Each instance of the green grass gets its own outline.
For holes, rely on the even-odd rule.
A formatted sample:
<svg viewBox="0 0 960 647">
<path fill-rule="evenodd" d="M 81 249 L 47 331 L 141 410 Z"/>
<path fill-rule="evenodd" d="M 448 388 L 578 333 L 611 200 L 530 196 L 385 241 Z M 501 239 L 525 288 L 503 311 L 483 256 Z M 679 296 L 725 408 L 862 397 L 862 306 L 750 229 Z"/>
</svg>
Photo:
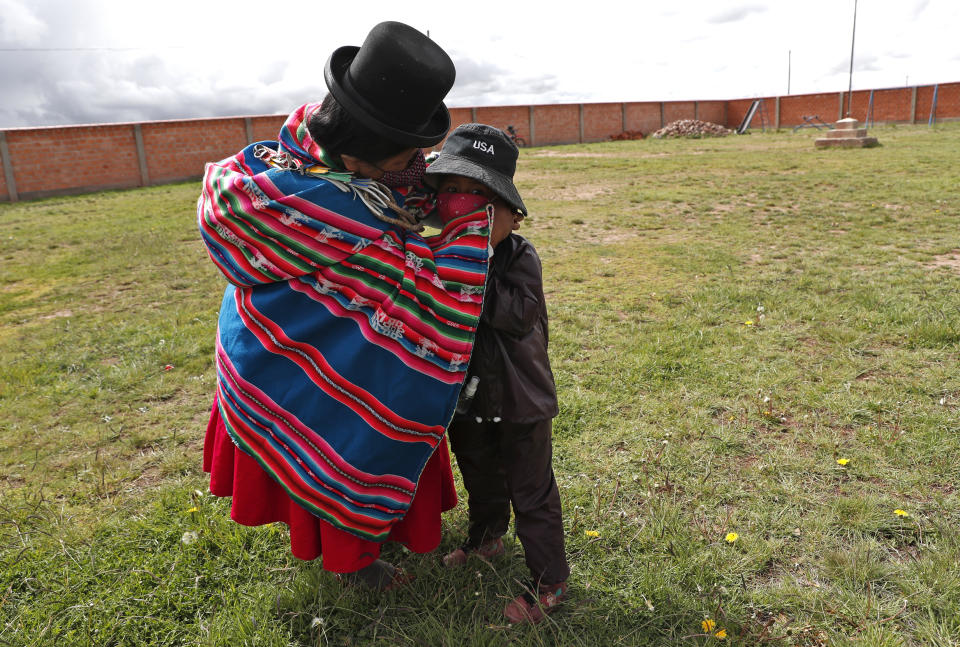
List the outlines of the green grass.
<svg viewBox="0 0 960 647">
<path fill-rule="evenodd" d="M 507 627 L 499 613 L 525 574 L 521 548 L 510 536 L 507 558 L 454 573 L 440 568 L 437 555 L 418 556 L 390 546 L 385 554 L 418 577 L 410 587 L 381 597 L 342 587 L 318 566 L 291 558 L 284 526 L 244 528 L 229 521 L 229 501 L 210 497 L 198 465 L 213 386 L 214 329 L 223 285 L 200 243 L 193 221 L 197 184 L 0 205 L 0 645 L 720 645 L 700 627 L 709 617 L 731 645 L 960 645 L 960 414 L 960 158 L 960 123 L 937 126 L 876 128 L 882 147 L 868 150 L 815 151 L 810 131 L 712 139 L 622 142 L 524 150 L 517 181 L 532 215 L 522 229 L 542 254 L 551 320 L 551 352 L 562 408 L 555 422 L 555 467 L 564 500 L 572 600 L 541 627 Z M 442 552 L 462 542 L 467 518 L 463 504 L 445 517 Z"/>
</svg>

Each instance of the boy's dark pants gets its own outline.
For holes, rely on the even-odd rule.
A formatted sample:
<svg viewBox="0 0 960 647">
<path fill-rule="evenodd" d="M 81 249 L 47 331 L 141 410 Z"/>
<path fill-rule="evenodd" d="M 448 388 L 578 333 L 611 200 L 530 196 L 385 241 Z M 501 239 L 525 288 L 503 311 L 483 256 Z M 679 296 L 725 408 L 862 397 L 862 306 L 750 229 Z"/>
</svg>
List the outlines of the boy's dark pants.
<svg viewBox="0 0 960 647">
<path fill-rule="evenodd" d="M 453 421 L 449 429 L 449 436 L 468 495 L 469 529 L 467 546 L 474 547 L 504 535 L 508 528 L 511 502 L 516 516 L 516 532 L 524 549 L 526 562 L 536 584 L 551 585 L 566 581 L 570 571 L 566 560 L 560 496 L 552 467 L 552 423 L 550 419 L 527 424 L 503 422 L 480 422 L 470 419 Z"/>
</svg>

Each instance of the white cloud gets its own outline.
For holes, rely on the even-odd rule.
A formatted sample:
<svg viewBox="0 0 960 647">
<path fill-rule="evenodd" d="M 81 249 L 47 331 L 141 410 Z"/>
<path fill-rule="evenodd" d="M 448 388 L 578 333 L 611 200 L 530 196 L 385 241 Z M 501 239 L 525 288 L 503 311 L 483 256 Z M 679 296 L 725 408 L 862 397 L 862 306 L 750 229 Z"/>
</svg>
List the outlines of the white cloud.
<svg viewBox="0 0 960 647">
<path fill-rule="evenodd" d="M 751 15 L 757 13 L 762 13 L 766 11 L 766 7 L 755 4 L 740 5 L 742 6 L 733 7 L 712 15 L 707 18 L 707 22 L 715 24 L 738 22 Z"/>
<path fill-rule="evenodd" d="M 0 0 L 0 43 L 4 47 L 29 45 L 37 42 L 47 31 L 46 24 L 23 2 L 16 0 Z"/>
<path fill-rule="evenodd" d="M 169 0 L 162 5 L 105 0 L 0 0 L 0 127 L 253 114 L 282 113 L 325 94 L 322 69 L 330 52 L 339 45 L 359 45 L 374 22 L 385 19 L 400 20 L 427 32 L 452 54 L 458 68 L 457 81 L 446 102 L 454 107 L 537 103 L 734 98 L 786 93 L 789 49 L 793 94 L 847 89 L 853 1 L 808 0 L 802 5 L 770 2 L 683 0 L 662 9 L 649 4 L 591 0 L 588 10 L 571 11 L 557 4 L 545 14 L 541 4 L 488 0 L 479 13 L 475 4 L 429 0 L 406 4 L 383 0 L 367 0 L 362 11 L 325 11 L 298 0 L 232 0 L 226 12 L 221 3 Z M 959 81 L 960 45 L 953 32 L 960 21 L 960 4 L 954 0 L 905 0 L 901 3 L 859 3 L 853 88 L 886 87 L 904 84 Z M 8 51 L 26 48 L 64 49 L 69 51 Z"/>
</svg>

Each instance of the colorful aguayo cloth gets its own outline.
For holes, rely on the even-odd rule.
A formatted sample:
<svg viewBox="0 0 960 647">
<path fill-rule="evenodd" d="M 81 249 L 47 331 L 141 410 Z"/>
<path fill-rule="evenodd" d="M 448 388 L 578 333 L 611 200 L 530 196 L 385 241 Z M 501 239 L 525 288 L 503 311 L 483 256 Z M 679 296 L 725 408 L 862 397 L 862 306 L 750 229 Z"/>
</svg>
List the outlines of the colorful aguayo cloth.
<svg viewBox="0 0 960 647">
<path fill-rule="evenodd" d="M 331 524 L 366 540 L 381 541 L 409 509 L 421 474 L 450 421 L 470 357 L 482 304 L 488 259 L 488 212 L 482 207 L 449 220 L 438 235 L 424 237 L 376 218 L 356 187 L 365 181 L 329 171 L 321 162 L 322 152 L 306 131 L 305 118 L 318 106 L 312 103 L 293 112 L 280 132 L 280 142 L 253 144 L 233 157 L 206 166 L 197 222 L 211 258 L 229 282 L 221 307 L 216 347 L 217 391 L 220 415 L 234 443 L 269 473 L 297 503 Z M 276 150 L 288 169 L 270 163 Z"/>
</svg>

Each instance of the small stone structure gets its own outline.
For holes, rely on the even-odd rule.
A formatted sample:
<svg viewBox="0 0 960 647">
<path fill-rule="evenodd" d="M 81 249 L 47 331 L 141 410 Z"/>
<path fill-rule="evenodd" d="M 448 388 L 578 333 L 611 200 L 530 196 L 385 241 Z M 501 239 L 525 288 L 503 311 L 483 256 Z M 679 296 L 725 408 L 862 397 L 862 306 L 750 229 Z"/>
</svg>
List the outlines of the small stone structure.
<svg viewBox="0 0 960 647">
<path fill-rule="evenodd" d="M 837 121 L 834 129 L 830 130 L 822 137 L 815 140 L 815 148 L 861 148 L 877 146 L 879 143 L 876 137 L 867 137 L 867 128 L 860 128 L 858 120 L 851 118 L 845 118 Z"/>
</svg>

